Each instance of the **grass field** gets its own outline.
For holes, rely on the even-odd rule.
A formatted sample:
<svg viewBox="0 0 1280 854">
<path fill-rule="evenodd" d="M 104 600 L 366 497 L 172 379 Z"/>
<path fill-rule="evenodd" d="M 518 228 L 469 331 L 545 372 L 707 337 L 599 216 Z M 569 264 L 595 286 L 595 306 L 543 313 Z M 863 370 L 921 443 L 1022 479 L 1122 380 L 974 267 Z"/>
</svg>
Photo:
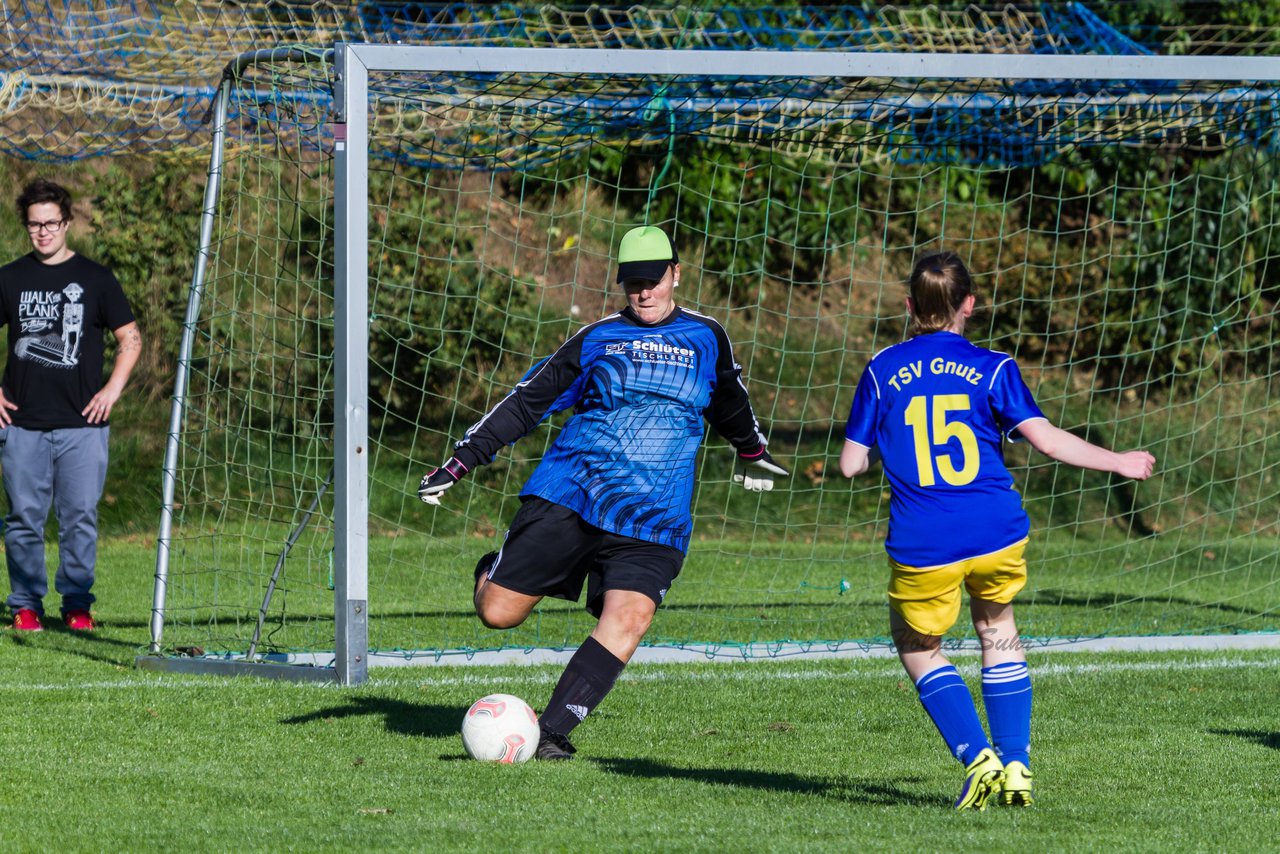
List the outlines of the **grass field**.
<svg viewBox="0 0 1280 854">
<path fill-rule="evenodd" d="M 141 673 L 131 663 L 145 643 L 151 556 L 144 541 L 105 542 L 97 612 L 105 627 L 90 637 L 53 629 L 32 637 L 0 632 L 0 748 L 11 762 L 0 789 L 5 817 L 2 850 L 312 850 L 387 849 L 576 851 L 1143 850 L 1274 850 L 1280 730 L 1274 702 L 1280 688 L 1280 651 L 1103 655 L 1034 652 L 1036 806 L 960 815 L 948 811 L 961 775 L 893 660 L 644 666 L 630 667 L 605 705 L 574 735 L 580 753 L 571 763 L 497 768 L 465 760 L 457 731 L 463 711 L 477 696 L 496 690 L 516 693 L 540 708 L 559 673 L 554 667 L 376 669 L 369 683 L 356 689 Z M 971 683 L 977 660 L 958 658 Z"/>
</svg>

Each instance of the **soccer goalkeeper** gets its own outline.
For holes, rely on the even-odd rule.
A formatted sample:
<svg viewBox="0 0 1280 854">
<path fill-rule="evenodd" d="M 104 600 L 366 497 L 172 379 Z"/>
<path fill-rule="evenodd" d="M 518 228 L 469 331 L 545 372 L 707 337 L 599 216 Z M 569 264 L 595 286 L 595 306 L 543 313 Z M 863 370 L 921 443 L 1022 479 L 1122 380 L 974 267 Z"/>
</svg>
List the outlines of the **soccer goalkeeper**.
<svg viewBox="0 0 1280 854">
<path fill-rule="evenodd" d="M 774 477 L 789 475 L 769 454 L 723 327 L 713 319 L 679 307 L 673 297 L 681 276 L 677 251 L 665 231 L 651 226 L 628 230 L 619 244 L 617 280 L 626 294 L 627 307 L 577 331 L 551 356 L 537 364 L 498 405 L 467 431 L 450 459 L 422 479 L 418 494 L 425 503 L 439 504 L 445 491 L 477 466 L 489 463 L 500 449 L 528 433 L 549 414 L 576 408 L 520 494 L 522 503 L 498 552 L 485 555 L 476 568 L 475 609 L 485 626 L 499 629 L 519 626 L 544 596 L 578 601 L 585 582 L 587 611 L 599 622 L 571 658 L 541 716 L 540 760 L 568 759 L 575 752 L 567 736 L 604 699 L 647 632 L 657 608 L 681 570 L 690 539 L 696 452 L 704 437 L 704 419 L 738 450 L 734 480 L 753 491 L 771 490 Z"/>
</svg>

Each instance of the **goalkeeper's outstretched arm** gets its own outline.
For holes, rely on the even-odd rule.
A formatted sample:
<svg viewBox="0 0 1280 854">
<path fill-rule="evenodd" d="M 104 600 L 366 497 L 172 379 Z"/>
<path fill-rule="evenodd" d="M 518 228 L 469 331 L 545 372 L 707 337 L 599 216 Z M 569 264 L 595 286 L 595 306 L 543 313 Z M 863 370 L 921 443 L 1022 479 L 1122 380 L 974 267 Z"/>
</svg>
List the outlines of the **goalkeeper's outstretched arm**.
<svg viewBox="0 0 1280 854">
<path fill-rule="evenodd" d="M 465 433 L 463 439 L 456 444 L 454 455 L 443 464 L 423 476 L 417 493 L 424 503 L 439 505 L 441 494 L 477 466 L 488 464 L 502 447 L 513 443 L 531 431 L 549 414 L 570 407 L 576 401 L 578 380 L 582 377 L 581 352 L 583 335 L 589 327 L 585 327 L 567 341 L 550 357 L 535 365 L 507 396 Z"/>
</svg>

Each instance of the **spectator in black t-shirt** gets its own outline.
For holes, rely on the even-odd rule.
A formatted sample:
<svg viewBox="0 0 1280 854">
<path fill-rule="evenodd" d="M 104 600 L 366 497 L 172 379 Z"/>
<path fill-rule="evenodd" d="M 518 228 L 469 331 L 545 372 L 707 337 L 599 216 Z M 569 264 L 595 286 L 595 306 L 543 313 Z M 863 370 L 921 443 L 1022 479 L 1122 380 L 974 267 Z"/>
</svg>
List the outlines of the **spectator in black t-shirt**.
<svg viewBox="0 0 1280 854">
<path fill-rule="evenodd" d="M 52 505 L 58 522 L 60 563 L 55 581 L 64 622 L 71 630 L 88 631 L 96 628 L 91 614 L 97 545 L 97 507 L 104 487 L 108 455 L 108 419 L 141 353 L 141 337 L 122 288 L 110 270 L 73 252 L 66 244 L 72 213 L 70 194 L 59 185 L 38 178 L 24 189 L 17 200 L 18 215 L 25 223 L 34 251 L 0 269 L 0 325 L 9 325 L 8 351 L 0 392 L 0 432 L 4 437 L 0 458 L 9 506 L 4 532 L 11 593 L 7 600 L 17 630 L 41 631 L 48 583 L 44 547 L 44 527 Z M 112 371 L 104 384 L 104 331 L 112 330 L 118 345 Z"/>
</svg>

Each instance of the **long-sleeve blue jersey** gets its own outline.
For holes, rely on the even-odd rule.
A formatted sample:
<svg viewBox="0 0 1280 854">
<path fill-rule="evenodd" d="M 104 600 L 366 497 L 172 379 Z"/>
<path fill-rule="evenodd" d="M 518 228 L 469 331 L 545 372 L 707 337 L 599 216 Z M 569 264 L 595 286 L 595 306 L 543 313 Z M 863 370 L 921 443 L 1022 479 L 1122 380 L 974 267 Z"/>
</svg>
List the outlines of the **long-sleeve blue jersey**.
<svg viewBox="0 0 1280 854">
<path fill-rule="evenodd" d="M 704 436 L 703 418 L 740 451 L 753 451 L 765 443 L 724 330 L 713 318 L 678 308 L 657 324 L 643 324 L 628 308 L 587 326 L 568 339 L 553 355 L 537 364 L 501 402 L 470 429 L 456 447 L 455 456 L 469 468 L 490 462 L 497 451 L 528 433 L 548 415 L 571 408 L 576 409 L 520 494 L 539 497 L 574 510 L 586 521 L 606 531 L 687 551 L 692 525 L 690 512 L 697 450 Z"/>
</svg>

